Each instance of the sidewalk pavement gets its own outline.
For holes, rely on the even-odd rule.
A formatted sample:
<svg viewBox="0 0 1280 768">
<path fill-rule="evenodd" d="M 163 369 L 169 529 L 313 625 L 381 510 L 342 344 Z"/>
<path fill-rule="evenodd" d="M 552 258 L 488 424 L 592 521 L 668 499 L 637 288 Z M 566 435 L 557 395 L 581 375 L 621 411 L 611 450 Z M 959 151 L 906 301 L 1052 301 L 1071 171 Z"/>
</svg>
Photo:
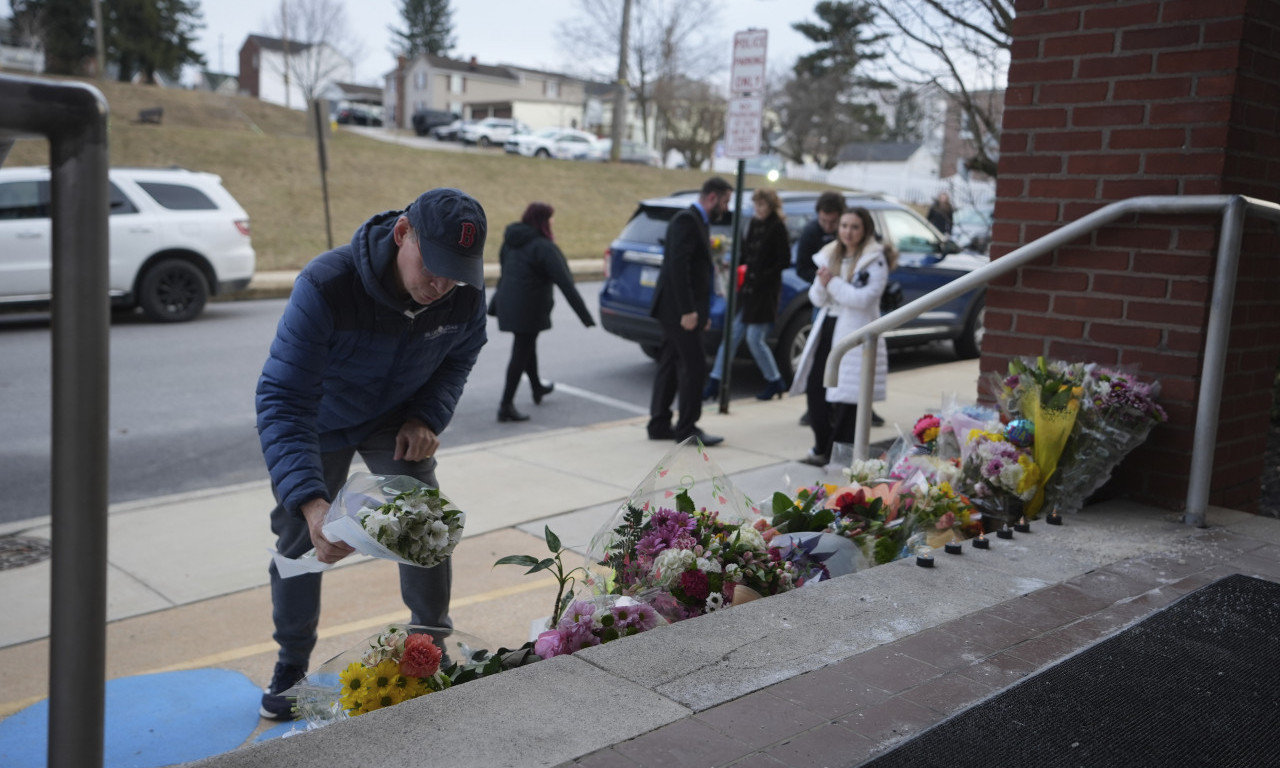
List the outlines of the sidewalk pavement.
<svg viewBox="0 0 1280 768">
<path fill-rule="evenodd" d="M 1211 508 L 1208 531 L 1187 528 L 1165 511 L 1113 501 L 1068 518 L 1062 528 L 1035 524 L 1033 533 L 956 556 L 940 554 L 933 570 L 902 561 L 488 678 L 294 738 L 267 741 L 198 762 L 211 768 L 357 763 L 375 753 L 388 764 L 500 766 L 852 765 L 1035 671 L 1142 618 L 1196 587 L 1234 571 L 1280 582 L 1280 521 Z M 120 631 L 110 650 L 164 632 L 164 651 L 220 632 L 235 650 L 187 657 L 166 667 L 221 666 L 250 652 L 234 645 L 269 637 L 250 628 L 264 608 L 269 488 L 263 483 L 113 506 L 109 522 L 109 618 Z M 540 434 L 441 451 L 440 485 L 469 516 L 465 547 L 481 547 L 477 560 L 534 551 L 547 524 L 571 547 L 580 548 L 673 444 L 646 440 L 643 418 Z M 809 448 L 809 431 L 796 426 L 803 400 L 791 397 L 777 402 L 734 401 L 729 415 L 706 410 L 703 427 L 728 439 L 710 454 L 736 485 L 755 500 L 819 479 L 820 471 L 791 461 Z M 47 631 L 48 562 L 0 573 L 0 658 L 24 664 L 16 682 L 46 674 L 33 649 Z M 477 570 L 481 593 L 459 595 L 466 582 L 455 575 L 455 623 L 485 637 L 458 614 L 523 626 L 543 614 L 553 590 L 510 569 Z M 876 406 L 889 425 L 872 431 L 872 441 L 889 439 L 950 392 L 972 393 L 979 368 L 974 360 L 891 373 L 888 400 Z M 380 561 L 337 569 L 327 581 L 322 635 L 339 644 L 351 628 L 327 618 L 334 603 L 382 622 L 395 620 L 399 595 L 375 595 L 364 580 L 370 573 L 393 574 Z M 0 527 L 0 532 L 47 536 L 47 520 Z M 264 666 L 273 648 L 269 642 L 250 648 Z M 178 552 L 172 542 L 191 540 L 197 530 L 199 544 Z M 156 651 L 152 669 L 174 658 Z"/>
</svg>

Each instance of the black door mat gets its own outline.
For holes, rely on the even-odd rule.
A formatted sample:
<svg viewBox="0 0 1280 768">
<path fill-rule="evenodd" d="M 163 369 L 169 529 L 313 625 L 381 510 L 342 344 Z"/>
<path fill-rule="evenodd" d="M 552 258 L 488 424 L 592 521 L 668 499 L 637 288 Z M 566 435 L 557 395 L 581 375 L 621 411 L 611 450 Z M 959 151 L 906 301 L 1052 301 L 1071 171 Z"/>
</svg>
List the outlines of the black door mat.
<svg viewBox="0 0 1280 768">
<path fill-rule="evenodd" d="M 1077 654 L 944 721 L 886 753 L 862 764 L 866 768 L 1046 766 L 1082 767 L 1135 766 L 1239 768 L 1280 765 L 1280 584 L 1235 574 L 1193 592 L 1141 622 Z"/>
</svg>

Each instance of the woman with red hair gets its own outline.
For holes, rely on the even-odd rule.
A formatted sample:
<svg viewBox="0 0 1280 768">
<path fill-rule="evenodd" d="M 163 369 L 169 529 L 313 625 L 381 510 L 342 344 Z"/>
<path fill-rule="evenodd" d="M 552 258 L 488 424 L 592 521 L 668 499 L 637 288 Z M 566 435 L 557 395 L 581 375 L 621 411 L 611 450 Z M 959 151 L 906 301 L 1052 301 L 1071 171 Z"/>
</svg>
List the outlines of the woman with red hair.
<svg viewBox="0 0 1280 768">
<path fill-rule="evenodd" d="M 490 313 L 497 316 L 499 330 L 514 335 L 502 399 L 497 416 L 499 422 L 524 421 L 530 417 L 514 408 L 513 399 L 521 377 L 528 374 L 534 404 L 540 404 L 543 397 L 553 391 L 555 382 L 542 382 L 538 372 L 536 342 L 538 333 L 550 329 L 553 300 L 552 285 L 557 285 L 586 327 L 594 326 L 595 322 L 575 286 L 566 259 L 554 242 L 551 226 L 554 210 L 549 204 L 534 202 L 527 207 L 520 222 L 511 223 L 506 229 L 500 252 L 501 276 L 490 305 Z"/>
</svg>

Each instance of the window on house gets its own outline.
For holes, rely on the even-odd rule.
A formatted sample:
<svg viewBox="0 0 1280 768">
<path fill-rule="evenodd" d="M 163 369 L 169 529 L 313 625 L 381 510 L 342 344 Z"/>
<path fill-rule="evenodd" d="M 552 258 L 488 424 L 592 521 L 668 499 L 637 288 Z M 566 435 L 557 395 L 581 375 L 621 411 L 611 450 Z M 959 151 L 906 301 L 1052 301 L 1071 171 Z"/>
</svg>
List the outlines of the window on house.
<svg viewBox="0 0 1280 768">
<path fill-rule="evenodd" d="M 455 94 L 459 94 L 464 93 L 465 89 L 464 77 L 458 74 L 450 75 L 449 92 Z"/>
<path fill-rule="evenodd" d="M 545 95 L 551 98 L 559 98 L 559 90 L 560 83 L 557 81 L 544 81 L 544 95 Z"/>
</svg>

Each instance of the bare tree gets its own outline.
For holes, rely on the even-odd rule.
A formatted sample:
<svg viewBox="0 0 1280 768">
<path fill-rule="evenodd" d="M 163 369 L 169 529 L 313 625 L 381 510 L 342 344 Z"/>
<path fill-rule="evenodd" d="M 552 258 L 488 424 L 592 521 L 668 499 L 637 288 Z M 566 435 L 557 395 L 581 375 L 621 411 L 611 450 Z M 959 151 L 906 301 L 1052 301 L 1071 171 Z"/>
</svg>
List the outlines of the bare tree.
<svg viewBox="0 0 1280 768">
<path fill-rule="evenodd" d="M 1014 14 L 1014 0 L 871 0 L 890 29 L 900 34 L 891 50 L 902 78 L 921 84 L 932 83 L 944 90 L 961 113 L 964 129 L 973 135 L 971 155 L 966 161 L 968 169 L 996 177 L 999 152 L 1000 124 L 1003 102 L 996 94 L 1001 91 L 1008 70 Z"/>
<path fill-rule="evenodd" d="M 727 102 L 714 88 L 705 82 L 674 77 L 662 79 L 656 95 L 660 123 L 664 127 L 665 135 L 662 146 L 664 150 L 675 150 L 681 154 L 689 168 L 698 168 L 712 156 L 715 144 L 723 136 Z"/>
<path fill-rule="evenodd" d="M 629 45 L 627 85 L 642 120 L 645 141 L 650 143 L 649 124 L 657 109 L 659 137 L 663 134 L 662 107 L 657 104 L 664 89 L 660 81 L 678 76 L 707 79 L 723 71 L 727 67 L 728 47 L 715 33 L 721 6 L 718 0 L 695 6 L 678 0 L 644 0 L 634 5 Z M 562 24 L 561 35 L 562 47 L 572 58 L 580 75 L 610 82 L 614 77 L 620 39 L 622 4 L 616 0 L 578 0 L 578 12 L 574 20 Z"/>
<path fill-rule="evenodd" d="M 308 105 L 323 87 L 341 73 L 361 55 L 361 46 L 351 35 L 343 3 L 338 0 L 280 0 L 280 4 L 267 23 L 268 30 L 283 42 L 283 62 L 276 73 L 286 77 L 286 87 L 290 79 L 301 91 Z"/>
</svg>

